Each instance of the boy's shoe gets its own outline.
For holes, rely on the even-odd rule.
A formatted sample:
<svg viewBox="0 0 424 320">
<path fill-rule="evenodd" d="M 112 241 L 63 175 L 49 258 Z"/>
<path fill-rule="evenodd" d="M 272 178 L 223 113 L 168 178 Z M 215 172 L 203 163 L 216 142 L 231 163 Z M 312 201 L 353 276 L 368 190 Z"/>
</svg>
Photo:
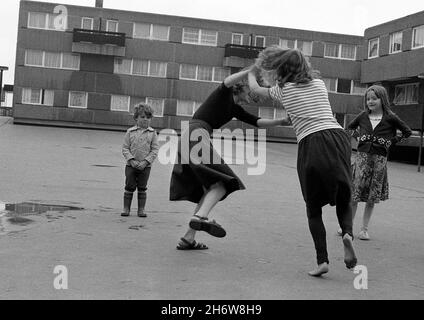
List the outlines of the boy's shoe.
<svg viewBox="0 0 424 320">
<path fill-rule="evenodd" d="M 358 233 L 358 238 L 361 240 L 370 240 L 370 237 L 367 231 L 365 230 L 361 230 L 359 234 Z"/>
<path fill-rule="evenodd" d="M 340 227 L 337 231 L 337 234 L 340 236 L 342 236 L 342 230 Z"/>
<path fill-rule="evenodd" d="M 121 216 L 126 217 L 128 217 L 130 214 L 132 198 L 133 198 L 133 193 L 129 192 L 124 192 L 123 202 L 124 204 L 124 209 L 122 213 L 121 212 Z"/>
<path fill-rule="evenodd" d="M 137 215 L 139 217 L 147 217 L 147 214 L 143 211 L 145 210 L 138 210 Z"/>
</svg>

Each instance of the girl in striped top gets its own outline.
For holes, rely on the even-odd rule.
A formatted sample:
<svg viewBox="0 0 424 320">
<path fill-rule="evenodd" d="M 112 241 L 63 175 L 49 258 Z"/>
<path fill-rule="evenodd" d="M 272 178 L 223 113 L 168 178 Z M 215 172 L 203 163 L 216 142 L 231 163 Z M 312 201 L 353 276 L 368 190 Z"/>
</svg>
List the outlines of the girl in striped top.
<svg viewBox="0 0 424 320">
<path fill-rule="evenodd" d="M 309 227 L 315 245 L 318 267 L 308 273 L 312 276 L 320 276 L 328 271 L 328 257 L 326 239 L 326 233 L 322 218 L 322 207 L 328 204 L 335 206 L 339 224 L 342 230 L 344 250 L 344 261 L 347 268 L 351 269 L 356 265 L 357 260 L 353 246 L 351 195 L 351 168 L 350 164 L 351 152 L 350 138 L 333 117 L 327 91 L 324 82 L 317 78 L 300 50 L 286 50 L 276 45 L 263 50 L 256 61 L 256 67 L 248 75 L 250 89 L 257 95 L 275 100 L 282 104 L 291 120 L 297 137 L 298 149 L 297 169 L 303 197 L 305 201 Z M 259 74 L 271 76 L 271 82 L 276 84 L 270 88 L 260 87 L 256 79 Z"/>
</svg>

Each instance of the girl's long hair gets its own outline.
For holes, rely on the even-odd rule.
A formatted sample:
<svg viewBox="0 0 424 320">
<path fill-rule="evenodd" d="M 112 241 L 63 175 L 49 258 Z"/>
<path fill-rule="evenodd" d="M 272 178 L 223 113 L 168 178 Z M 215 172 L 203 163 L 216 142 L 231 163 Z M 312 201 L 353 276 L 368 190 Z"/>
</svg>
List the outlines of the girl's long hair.
<svg viewBox="0 0 424 320">
<path fill-rule="evenodd" d="M 364 106 L 365 110 L 369 113 L 371 112 L 367 105 L 367 96 L 370 91 L 374 92 L 377 98 L 381 100 L 382 108 L 384 113 L 390 115 L 394 112 L 390 109 L 390 105 L 389 98 L 387 91 L 383 86 L 377 85 L 373 85 L 368 88 L 367 88 L 365 93 L 364 96 Z"/>
<path fill-rule="evenodd" d="M 261 52 L 260 52 L 256 61 L 256 66 L 266 71 L 273 71 L 274 73 L 275 80 L 279 82 L 281 87 L 285 82 L 304 83 L 309 82 L 317 77 L 317 73 L 311 70 L 310 65 L 301 51 L 296 49 L 284 49 L 278 46 L 271 46 L 266 48 Z"/>
</svg>

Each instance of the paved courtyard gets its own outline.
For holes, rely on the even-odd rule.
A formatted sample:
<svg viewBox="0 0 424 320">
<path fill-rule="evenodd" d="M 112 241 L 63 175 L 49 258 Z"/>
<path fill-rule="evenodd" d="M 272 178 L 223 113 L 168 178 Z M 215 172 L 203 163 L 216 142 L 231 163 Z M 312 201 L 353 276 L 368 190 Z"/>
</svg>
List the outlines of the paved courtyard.
<svg viewBox="0 0 424 320">
<path fill-rule="evenodd" d="M 315 255 L 296 172 L 296 144 L 267 143 L 265 174 L 256 176 L 247 175 L 248 163 L 231 166 L 248 188 L 233 194 L 215 208 L 211 216 L 227 229 L 227 237 L 219 239 L 200 232 L 197 239 L 210 247 L 204 251 L 179 251 L 174 248 L 185 231 L 194 205 L 189 202 L 169 202 L 169 183 L 172 165 L 154 164 L 149 183 L 147 210 L 148 218 L 136 218 L 134 201 L 132 215 L 127 218 L 120 217 L 124 179 L 124 162 L 121 154 L 122 132 L 14 125 L 10 118 L 0 117 L 0 203 L 0 258 L 0 299 L 157 299 L 161 300 L 234 299 L 260 300 L 303 299 L 424 299 L 424 252 L 423 248 L 424 214 L 424 172 L 418 173 L 415 165 L 389 162 L 390 199 L 376 206 L 370 227 L 371 241 L 355 241 L 359 264 L 366 266 L 368 273 L 368 290 L 357 290 L 354 286 L 355 274 L 344 267 L 341 239 L 336 235 L 337 221 L 334 207 L 324 207 L 331 272 L 321 278 L 311 278 L 306 274 L 315 264 Z M 66 266 L 68 290 L 55 290 L 55 266 Z M 77 207 L 82 210 L 49 209 L 37 211 L 37 204 Z M 34 212 L 15 210 L 23 203 L 34 203 Z M 356 235 L 363 208 L 360 204 L 355 225 Z"/>
</svg>

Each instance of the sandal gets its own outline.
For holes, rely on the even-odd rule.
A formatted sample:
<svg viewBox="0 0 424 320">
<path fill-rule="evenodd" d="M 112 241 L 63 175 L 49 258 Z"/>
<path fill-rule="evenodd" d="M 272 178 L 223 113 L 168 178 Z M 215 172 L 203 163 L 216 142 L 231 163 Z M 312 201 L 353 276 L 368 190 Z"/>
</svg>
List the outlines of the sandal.
<svg viewBox="0 0 424 320">
<path fill-rule="evenodd" d="M 205 245 L 206 244 L 196 242 L 194 239 L 193 242 L 190 242 L 184 238 L 180 238 L 181 241 L 176 248 L 179 250 L 205 250 L 209 248 Z"/>
<path fill-rule="evenodd" d="M 225 237 L 226 233 L 226 232 L 215 220 L 209 221 L 208 222 L 208 218 L 202 217 L 195 215 L 193 216 L 196 217 L 191 219 L 189 224 L 190 228 L 191 228 L 197 231 L 204 231 L 208 233 L 213 236 L 220 238 Z"/>
</svg>

